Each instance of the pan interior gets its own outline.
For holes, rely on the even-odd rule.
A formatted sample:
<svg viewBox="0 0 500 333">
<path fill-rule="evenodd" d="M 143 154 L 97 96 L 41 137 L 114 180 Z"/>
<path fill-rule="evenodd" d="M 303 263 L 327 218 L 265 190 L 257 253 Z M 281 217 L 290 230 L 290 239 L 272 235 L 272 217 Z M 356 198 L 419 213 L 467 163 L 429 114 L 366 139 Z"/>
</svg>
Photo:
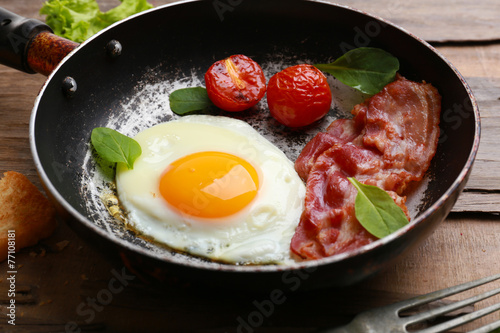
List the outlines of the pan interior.
<svg viewBox="0 0 500 333">
<path fill-rule="evenodd" d="M 474 141 L 474 121 L 469 96 L 460 79 L 449 65 L 422 42 L 389 24 L 358 12 L 324 3 L 300 1 L 276 1 L 252 0 L 222 12 L 213 7 L 212 2 L 197 1 L 162 7 L 123 22 L 103 32 L 82 45 L 49 79 L 35 109 L 35 140 L 38 155 L 44 171 L 53 186 L 75 212 L 108 235 L 154 257 L 169 260 L 173 257 L 198 262 L 203 260 L 173 252 L 169 249 L 138 237 L 110 214 L 103 203 L 103 194 L 109 193 L 113 179 L 114 167 L 99 160 L 88 143 L 93 128 L 101 126 L 113 128 L 128 136 L 133 136 L 143 129 L 177 118 L 169 109 L 168 94 L 181 87 L 204 86 L 203 74 L 213 62 L 233 54 L 245 54 L 262 65 L 267 79 L 280 70 L 299 63 L 322 63 L 331 62 L 351 48 L 365 46 L 380 47 L 394 54 L 401 62 L 401 74 L 410 79 L 429 82 L 436 86 L 443 96 L 443 111 L 452 110 L 458 103 L 468 116 L 462 117 L 460 125 L 442 120 L 442 139 L 428 175 L 409 197 L 411 213 L 415 219 L 442 196 L 459 175 L 467 161 Z M 215 112 L 244 120 L 282 150 L 293 162 L 307 142 L 334 119 L 349 117 L 352 106 L 368 97 L 328 77 L 334 93 L 334 107 L 325 119 L 303 130 L 290 130 L 274 121 L 268 112 L 265 98 L 254 109 L 240 113 Z M 78 85 L 77 92 L 70 98 L 61 92 L 61 81 L 68 76 L 74 77 Z M 106 44 L 115 38 L 124 46 L 120 57 L 113 59 L 106 55 Z"/>
</svg>

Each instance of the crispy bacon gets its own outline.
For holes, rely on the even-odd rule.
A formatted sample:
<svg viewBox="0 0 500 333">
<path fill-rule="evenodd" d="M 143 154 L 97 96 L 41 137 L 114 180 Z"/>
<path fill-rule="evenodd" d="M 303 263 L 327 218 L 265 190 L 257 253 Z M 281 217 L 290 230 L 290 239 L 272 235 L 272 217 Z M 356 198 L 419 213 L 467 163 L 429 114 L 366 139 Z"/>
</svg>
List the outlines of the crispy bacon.
<svg viewBox="0 0 500 333">
<path fill-rule="evenodd" d="M 339 119 L 339 120 L 332 122 L 326 130 L 326 132 L 320 132 L 310 141 L 305 146 L 295 163 L 295 168 L 299 176 L 305 181 L 318 156 L 335 144 L 343 144 L 352 141 L 360 135 L 360 131 L 354 126 L 356 125 L 352 120 L 346 119 Z"/>
<path fill-rule="evenodd" d="M 354 204 L 357 191 L 346 177 L 354 177 L 362 183 L 378 186 L 387 191 L 409 218 L 409 214 L 405 205 L 406 197 L 402 193 L 411 181 L 418 181 L 422 179 L 436 151 L 439 134 L 439 123 L 441 104 L 441 96 L 431 84 L 410 81 L 398 75 L 397 79 L 385 87 L 382 91 L 352 109 L 353 119 L 335 120 L 324 132 L 318 133 L 305 147 L 296 162 L 295 167 L 300 176 L 306 181 L 306 194 L 304 211 L 297 229 L 291 243 L 291 250 L 304 259 L 315 259 L 353 250 L 377 239 L 363 228 L 357 220 L 354 213 Z"/>
</svg>

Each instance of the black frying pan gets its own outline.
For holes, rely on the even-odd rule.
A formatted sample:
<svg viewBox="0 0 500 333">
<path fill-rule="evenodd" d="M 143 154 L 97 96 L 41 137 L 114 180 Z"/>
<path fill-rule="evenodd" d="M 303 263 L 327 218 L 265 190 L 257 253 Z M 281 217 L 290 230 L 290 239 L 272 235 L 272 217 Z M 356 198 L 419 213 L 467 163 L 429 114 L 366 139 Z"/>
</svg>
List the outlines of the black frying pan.
<svg viewBox="0 0 500 333">
<path fill-rule="evenodd" d="M 210 283 L 247 288 L 278 287 L 288 289 L 346 285 L 355 283 L 385 268 L 424 240 L 448 214 L 465 184 L 478 148 L 480 125 L 478 108 L 470 89 L 456 69 L 424 41 L 383 20 L 349 8 L 319 1 L 279 0 L 253 0 L 235 2 L 219 8 L 214 1 L 185 1 L 157 8 L 125 20 L 103 31 L 81 45 L 61 62 L 48 78 L 35 102 L 30 125 L 30 141 L 34 160 L 44 186 L 74 228 L 88 239 L 104 248 L 106 253 L 118 251 L 125 263 L 145 276 L 149 274 L 161 279 L 166 274 L 175 274 Z M 111 217 L 96 198 L 95 172 L 109 170 L 92 160 L 89 139 L 92 128 L 111 124 L 129 136 L 152 124 L 170 120 L 174 117 L 168 110 L 166 83 L 181 82 L 203 85 L 203 73 L 215 61 L 237 53 L 248 55 L 259 63 L 268 65 L 267 78 L 284 67 L 302 62 L 323 63 L 337 58 L 352 47 L 370 46 L 383 48 L 399 58 L 401 65 L 400 73 L 409 79 L 430 82 L 442 93 L 441 140 L 423 189 L 424 195 L 418 203 L 415 217 L 410 225 L 387 237 L 355 251 L 320 260 L 298 263 L 292 266 L 238 266 L 209 262 L 173 251 L 147 242 L 124 229 L 122 223 Z M 339 115 L 333 110 L 327 120 L 304 132 L 290 131 L 276 125 L 263 108 L 236 115 L 248 121 L 268 138 L 286 151 L 290 158 L 295 158 L 305 143 L 322 126 Z M 0 27 L 1 35 L 8 35 L 15 26 L 18 32 L 31 38 L 47 28 L 40 24 L 29 20 L 18 26 L 15 17 L 10 25 L 2 16 Z M 37 51 L 28 62 L 21 52 L 4 62 L 30 73 L 30 65 L 40 72 L 50 72 L 50 66 L 40 65 Z M 55 61 L 77 45 L 63 42 L 65 49 L 61 54 L 53 47 Z M 144 112 L 143 120 L 132 126 L 129 112 Z M 9 54 L 4 47 L 0 54 Z"/>
</svg>

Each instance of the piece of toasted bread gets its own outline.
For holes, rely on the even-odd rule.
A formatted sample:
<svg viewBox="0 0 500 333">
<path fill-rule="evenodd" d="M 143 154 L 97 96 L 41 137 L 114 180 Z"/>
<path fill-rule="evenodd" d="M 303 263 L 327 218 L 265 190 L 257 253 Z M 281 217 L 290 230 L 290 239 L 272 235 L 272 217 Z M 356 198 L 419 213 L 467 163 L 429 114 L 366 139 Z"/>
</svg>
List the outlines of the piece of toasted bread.
<svg viewBox="0 0 500 333">
<path fill-rule="evenodd" d="M 55 208 L 51 203 L 24 175 L 17 172 L 9 171 L 4 173 L 4 177 L 0 181 L 0 261 L 6 260 L 8 254 L 9 240 L 11 246 L 15 241 L 15 250 L 18 251 L 22 248 L 34 245 L 41 239 L 48 237 L 53 233 L 57 224 L 55 217 Z M 9 232 L 11 229 L 14 233 Z"/>
</svg>

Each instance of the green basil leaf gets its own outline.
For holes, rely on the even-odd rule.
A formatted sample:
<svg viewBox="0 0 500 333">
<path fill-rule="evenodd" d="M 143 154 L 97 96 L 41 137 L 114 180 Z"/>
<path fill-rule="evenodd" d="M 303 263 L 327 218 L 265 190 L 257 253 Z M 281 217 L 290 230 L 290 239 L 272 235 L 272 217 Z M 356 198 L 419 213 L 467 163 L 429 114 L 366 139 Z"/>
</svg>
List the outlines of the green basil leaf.
<svg viewBox="0 0 500 333">
<path fill-rule="evenodd" d="M 397 205 L 387 192 L 376 186 L 362 184 L 354 178 L 348 178 L 351 183 L 355 186 L 358 191 L 355 201 L 355 214 L 357 219 L 366 230 L 376 237 L 382 238 L 390 234 L 408 224 L 408 220 L 402 209 Z"/>
<path fill-rule="evenodd" d="M 169 97 L 170 109 L 175 113 L 179 115 L 183 115 L 190 112 L 203 110 L 213 105 L 213 104 L 209 98 L 206 89 L 202 87 L 193 87 L 189 88 L 185 88 L 179 89 L 171 93 Z"/>
<path fill-rule="evenodd" d="M 109 162 L 121 162 L 126 164 L 129 169 L 133 169 L 133 164 L 137 158 L 141 155 L 142 150 L 139 144 L 135 140 L 124 135 L 112 129 L 103 127 L 93 128 L 91 136 L 91 142 L 97 152 L 101 157 Z"/>
<path fill-rule="evenodd" d="M 399 63 L 398 59 L 382 49 L 375 48 L 363 47 L 349 51 L 331 63 L 327 64 L 316 64 L 315 67 L 332 75 L 345 84 L 367 94 L 373 95 L 381 91 L 383 87 L 394 80 L 396 73 L 399 69 Z"/>
</svg>

